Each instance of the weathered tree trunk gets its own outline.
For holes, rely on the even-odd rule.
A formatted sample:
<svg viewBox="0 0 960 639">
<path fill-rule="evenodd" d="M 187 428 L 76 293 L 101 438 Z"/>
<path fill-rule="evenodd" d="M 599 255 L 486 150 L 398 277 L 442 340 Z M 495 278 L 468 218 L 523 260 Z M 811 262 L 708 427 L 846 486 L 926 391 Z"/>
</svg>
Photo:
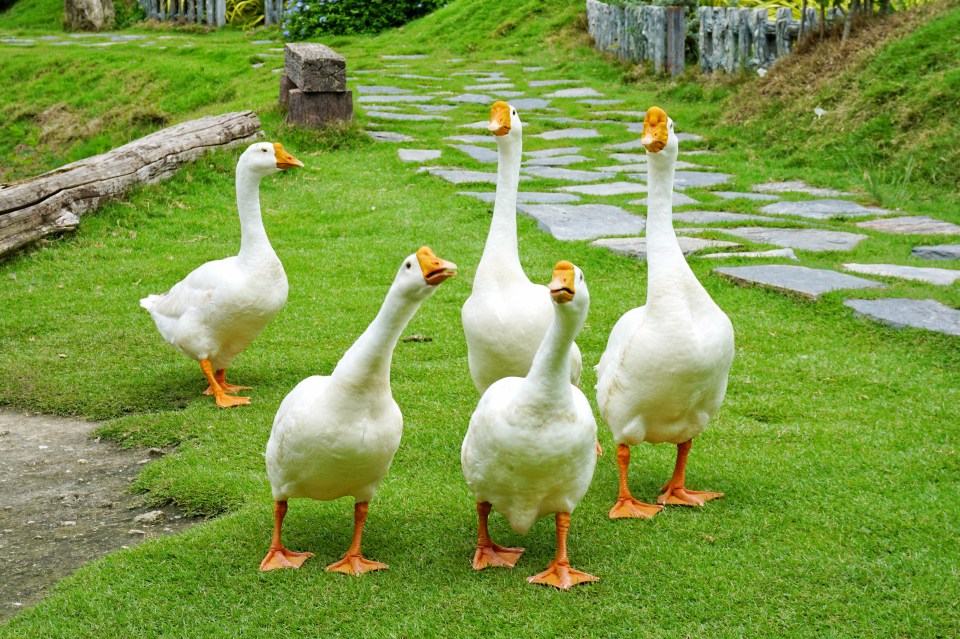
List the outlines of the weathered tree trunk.
<svg viewBox="0 0 960 639">
<path fill-rule="evenodd" d="M 249 143 L 262 136 L 259 118 L 251 110 L 201 118 L 164 129 L 103 154 L 75 162 L 36 177 L 11 184 L 0 184 L 0 257 L 47 235 L 76 228 L 80 215 L 125 194 L 138 184 L 157 182 L 170 177 L 184 164 L 211 150 Z"/>
<path fill-rule="evenodd" d="M 320 128 L 331 124 L 353 120 L 352 91 L 334 92 L 306 92 L 295 88 L 288 91 L 288 106 L 287 123 L 306 127 Z"/>
</svg>

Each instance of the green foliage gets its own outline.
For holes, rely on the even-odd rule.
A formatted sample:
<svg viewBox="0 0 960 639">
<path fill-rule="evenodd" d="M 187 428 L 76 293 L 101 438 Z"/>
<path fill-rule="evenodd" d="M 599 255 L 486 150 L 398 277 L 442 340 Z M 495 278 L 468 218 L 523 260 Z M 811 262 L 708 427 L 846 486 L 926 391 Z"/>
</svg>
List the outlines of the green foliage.
<svg viewBox="0 0 960 639">
<path fill-rule="evenodd" d="M 113 5 L 115 13 L 115 29 L 125 29 L 133 25 L 146 19 L 146 14 L 140 3 L 136 0 L 114 0 Z"/>
<path fill-rule="evenodd" d="M 304 40 L 323 34 L 337 35 L 366 33 L 377 33 L 421 17 L 446 4 L 445 0 L 289 0 L 283 26 L 284 37 L 294 40 Z"/>
<path fill-rule="evenodd" d="M 265 18 L 265 11 L 264 0 L 226 0 L 226 19 L 229 24 L 245 29 L 250 29 L 264 22 Z"/>
</svg>

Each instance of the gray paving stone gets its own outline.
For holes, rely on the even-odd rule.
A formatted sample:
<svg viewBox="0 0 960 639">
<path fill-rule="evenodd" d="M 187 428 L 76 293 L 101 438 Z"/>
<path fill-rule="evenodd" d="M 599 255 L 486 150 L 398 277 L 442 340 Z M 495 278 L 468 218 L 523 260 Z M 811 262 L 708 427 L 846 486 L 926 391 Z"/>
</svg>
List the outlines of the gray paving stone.
<svg viewBox="0 0 960 639">
<path fill-rule="evenodd" d="M 618 99 L 586 99 L 582 100 L 579 100 L 576 102 L 593 106 L 598 106 L 620 104 L 624 102 L 624 100 Z"/>
<path fill-rule="evenodd" d="M 565 139 L 582 139 L 600 137 L 600 133 L 596 129 L 578 128 L 570 128 L 566 129 L 562 129 L 549 131 L 531 136 L 548 140 Z"/>
<path fill-rule="evenodd" d="M 458 125 L 458 128 L 473 129 L 484 129 L 486 130 L 489 124 L 489 120 L 479 121 Z"/>
<path fill-rule="evenodd" d="M 793 180 L 754 185 L 751 188 L 753 191 L 767 193 L 798 192 L 821 197 L 849 196 L 851 194 L 828 188 L 813 187 L 800 180 Z"/>
<path fill-rule="evenodd" d="M 711 194 L 718 196 L 726 200 L 737 199 L 745 199 L 757 201 L 772 201 L 779 200 L 779 196 L 765 193 L 722 191 L 711 191 Z"/>
<path fill-rule="evenodd" d="M 553 79 L 549 80 L 537 80 L 529 81 L 528 84 L 531 87 L 541 87 L 568 84 L 578 84 L 582 81 L 571 79 Z"/>
<path fill-rule="evenodd" d="M 525 155 L 535 158 L 540 158 L 561 155 L 577 154 L 582 149 L 579 147 L 557 147 L 534 151 L 524 151 L 524 155 Z"/>
<path fill-rule="evenodd" d="M 860 264 L 852 263 L 843 265 L 845 270 L 862 274 L 892 277 L 925 282 L 938 285 L 947 286 L 960 279 L 960 270 L 925 267 L 916 267 L 891 264 Z"/>
<path fill-rule="evenodd" d="M 795 260 L 799 260 L 791 248 L 783 248 L 781 249 L 774 249 L 766 251 L 755 251 L 733 252 L 717 253 L 701 255 L 700 257 L 704 259 L 724 259 L 733 257 L 740 258 L 785 258 Z"/>
<path fill-rule="evenodd" d="M 381 55 L 380 57 L 385 60 L 413 60 L 426 59 L 428 56 L 424 54 L 407 54 L 403 55 Z"/>
<path fill-rule="evenodd" d="M 622 151 L 638 150 L 644 148 L 639 138 L 637 139 L 622 143 L 606 145 L 602 148 L 609 150 Z"/>
<path fill-rule="evenodd" d="M 452 145 L 451 146 L 470 156 L 477 161 L 482 163 L 497 164 L 499 156 L 498 151 L 489 148 L 466 144 Z"/>
<path fill-rule="evenodd" d="M 620 237 L 616 238 L 606 238 L 594 241 L 591 245 L 607 248 L 616 253 L 645 260 L 647 252 L 646 245 L 647 237 Z M 688 255 L 707 248 L 728 248 L 740 246 L 733 242 L 678 236 L 678 243 L 684 255 Z"/>
<path fill-rule="evenodd" d="M 517 203 L 562 203 L 577 202 L 581 200 L 579 196 L 569 193 L 547 192 L 529 192 L 519 191 L 517 194 Z M 457 194 L 474 197 L 488 203 L 493 203 L 495 200 L 495 192 L 460 192 Z"/>
<path fill-rule="evenodd" d="M 421 167 L 418 172 L 426 171 L 433 175 L 444 179 L 454 184 L 475 183 L 483 183 L 496 184 L 497 178 L 497 173 L 465 170 L 440 167 Z"/>
<path fill-rule="evenodd" d="M 379 142 L 409 142 L 417 140 L 409 135 L 386 131 L 368 131 L 364 131 L 368 136 Z"/>
<path fill-rule="evenodd" d="M 591 88 L 585 87 L 579 87 L 575 88 L 560 89 L 549 94 L 543 97 L 550 98 L 578 98 L 603 97 L 603 94 Z"/>
<path fill-rule="evenodd" d="M 561 167 L 544 167 L 528 166 L 521 169 L 523 173 L 540 178 L 584 182 L 593 182 L 610 179 L 615 176 L 615 174 L 592 171 L 565 169 Z"/>
<path fill-rule="evenodd" d="M 645 154 L 623 153 L 612 153 L 609 157 L 614 160 L 625 163 L 637 163 L 648 164 L 648 158 Z"/>
<path fill-rule="evenodd" d="M 866 235 L 818 229 L 793 229 L 757 227 L 723 228 L 723 233 L 753 242 L 771 244 L 778 246 L 814 252 L 837 251 L 849 251 L 858 245 L 862 240 L 867 239 Z"/>
<path fill-rule="evenodd" d="M 417 114 L 397 113 L 371 110 L 366 112 L 368 117 L 390 120 L 421 121 L 441 120 L 444 121 L 451 119 L 445 116 Z"/>
<path fill-rule="evenodd" d="M 534 158 L 524 161 L 527 166 L 567 166 L 567 165 L 593 161 L 592 159 L 581 155 L 553 155 L 545 157 Z"/>
<path fill-rule="evenodd" d="M 618 115 L 636 118 L 642 121 L 645 117 L 646 111 L 614 110 L 606 110 L 604 111 L 597 111 L 593 113 L 596 115 L 605 115 L 603 116 Z M 582 102 L 587 102 L 586 100 Z"/>
<path fill-rule="evenodd" d="M 546 67 L 538 66 L 530 66 L 528 67 L 523 67 L 523 71 L 526 72 L 537 72 L 542 71 L 546 69 Z"/>
<path fill-rule="evenodd" d="M 699 203 L 697 200 L 683 193 L 674 191 L 672 199 L 672 204 L 677 207 L 686 205 Z M 648 197 L 636 200 L 630 201 L 629 204 L 636 205 L 647 206 L 648 202 Z"/>
<path fill-rule="evenodd" d="M 449 136 L 443 139 L 471 144 L 486 143 L 496 143 L 495 137 L 491 134 L 482 135 L 474 134 L 465 134 L 463 135 L 459 135 Z"/>
<path fill-rule="evenodd" d="M 413 104 L 412 106 L 425 112 L 446 112 L 458 108 L 454 105 L 441 105 L 419 104 Z"/>
<path fill-rule="evenodd" d="M 960 226 L 933 218 L 925 216 L 903 216 L 872 220 L 856 223 L 858 227 L 894 234 L 941 235 L 960 235 Z"/>
<path fill-rule="evenodd" d="M 394 86 L 372 85 L 359 85 L 354 88 L 362 95 L 370 94 L 383 95 L 389 95 L 410 94 L 414 92 L 409 89 L 399 88 Z"/>
<path fill-rule="evenodd" d="M 509 90 L 500 90 L 493 92 L 496 97 L 501 100 L 509 101 L 515 98 L 519 98 L 525 94 L 521 91 Z"/>
<path fill-rule="evenodd" d="M 371 103 L 378 104 L 403 103 L 428 102 L 433 99 L 433 96 L 407 95 L 362 95 L 357 98 L 357 102 L 367 104 Z"/>
<path fill-rule="evenodd" d="M 608 196 L 647 192 L 647 186 L 642 183 L 618 181 L 618 182 L 562 187 L 558 190 L 598 196 Z"/>
<path fill-rule="evenodd" d="M 520 64 L 520 61 L 513 59 L 505 59 L 501 60 L 494 60 L 494 63 L 500 65 L 511 65 Z"/>
<path fill-rule="evenodd" d="M 684 190 L 688 188 L 700 188 L 713 186 L 727 182 L 733 176 L 725 173 L 682 170 L 676 170 L 674 177 L 674 190 Z"/>
<path fill-rule="evenodd" d="M 726 222 L 765 221 L 776 222 L 778 219 L 765 216 L 727 212 L 711 211 L 686 211 L 672 214 L 674 221 L 686 224 L 708 224 Z"/>
<path fill-rule="evenodd" d="M 755 284 L 783 292 L 799 294 L 804 297 L 815 300 L 825 293 L 838 290 L 869 288 L 885 288 L 885 284 L 825 269 L 815 269 L 803 266 L 774 264 L 767 265 L 715 268 L 713 272 L 740 284 Z"/>
<path fill-rule="evenodd" d="M 685 132 L 675 133 L 679 143 L 694 141 L 699 141 L 703 140 L 703 137 L 697 134 Z"/>
<path fill-rule="evenodd" d="M 923 259 L 948 260 L 960 260 L 960 244 L 951 244 L 953 245 L 943 244 L 945 245 L 927 246 L 920 246 L 916 247 L 911 251 L 911 255 Z"/>
<path fill-rule="evenodd" d="M 508 82 L 501 82 L 497 83 L 490 83 L 471 85 L 464 87 L 464 90 L 470 92 L 491 91 L 514 88 L 515 84 Z"/>
<path fill-rule="evenodd" d="M 439 81 L 443 79 L 437 77 L 408 73 L 402 73 L 398 74 L 392 74 L 387 77 L 392 77 L 408 79 L 414 79 L 430 81 Z"/>
<path fill-rule="evenodd" d="M 405 162 L 423 162 L 436 159 L 440 157 L 442 152 L 439 150 L 404 149 L 402 148 L 398 150 L 399 158 Z"/>
<path fill-rule="evenodd" d="M 618 165 L 608 165 L 601 167 L 596 167 L 596 170 L 617 173 L 636 173 L 645 174 L 647 171 L 647 164 L 620 164 Z"/>
<path fill-rule="evenodd" d="M 510 104 L 519 111 L 530 110 L 540 110 L 547 109 L 552 101 L 540 98 L 518 98 L 520 99 L 511 100 Z"/>
<path fill-rule="evenodd" d="M 571 205 L 567 204 L 518 204 L 518 210 L 536 219 L 539 227 L 560 240 L 587 240 L 607 235 L 632 234 L 638 233 L 644 228 L 644 218 L 631 214 L 620 207 L 600 204 Z"/>
<path fill-rule="evenodd" d="M 680 155 L 684 156 L 697 155 L 714 155 L 718 154 L 714 151 L 703 149 L 697 149 L 693 150 L 684 150 L 680 151 Z"/>
<path fill-rule="evenodd" d="M 446 98 L 444 99 L 447 101 L 463 104 L 463 103 L 474 104 L 491 105 L 495 100 L 489 96 L 481 94 L 466 93 Z"/>
<path fill-rule="evenodd" d="M 921 300 L 901 298 L 875 299 L 874 300 L 858 299 L 845 300 L 844 304 L 854 310 L 855 315 L 867 317 L 896 328 L 919 328 L 951 335 L 960 336 L 960 310 L 954 309 L 934 300 L 928 299 Z"/>
<path fill-rule="evenodd" d="M 861 217 L 891 214 L 891 212 L 884 209 L 873 207 L 865 207 L 857 203 L 848 200 L 828 199 L 793 201 L 782 201 L 767 205 L 761 208 L 759 212 L 777 215 L 790 215 L 819 220 L 838 218 Z"/>
</svg>

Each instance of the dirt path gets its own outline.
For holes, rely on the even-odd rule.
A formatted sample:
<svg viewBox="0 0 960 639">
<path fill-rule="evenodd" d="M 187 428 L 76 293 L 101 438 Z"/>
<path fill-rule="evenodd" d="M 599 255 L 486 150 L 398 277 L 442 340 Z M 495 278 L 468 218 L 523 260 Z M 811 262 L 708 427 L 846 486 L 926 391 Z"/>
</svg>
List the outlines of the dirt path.
<svg viewBox="0 0 960 639">
<path fill-rule="evenodd" d="M 87 562 L 113 551 L 140 543 L 143 539 L 181 531 L 197 521 L 179 516 L 173 508 L 155 509 L 146 507 L 142 498 L 129 492 L 130 484 L 144 464 L 166 453 L 158 449 L 126 450 L 90 437 L 94 423 L 0 409 L 0 621 L 40 600 L 56 581 L 68 575 Z"/>
</svg>

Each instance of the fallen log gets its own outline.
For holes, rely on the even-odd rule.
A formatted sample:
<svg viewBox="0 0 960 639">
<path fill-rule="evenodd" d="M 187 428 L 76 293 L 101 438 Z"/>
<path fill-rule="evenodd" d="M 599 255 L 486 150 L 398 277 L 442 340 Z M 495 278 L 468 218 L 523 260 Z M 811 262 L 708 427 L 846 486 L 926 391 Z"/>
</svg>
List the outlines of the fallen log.
<svg viewBox="0 0 960 639">
<path fill-rule="evenodd" d="M 50 234 L 73 230 L 79 225 L 79 216 L 129 192 L 136 185 L 161 181 L 170 177 L 184 164 L 212 150 L 248 144 L 263 136 L 259 119 L 251 110 L 191 120 L 156 132 L 103 154 L 78 161 L 41 175 L 11 184 L 0 184 L 0 257 Z"/>
</svg>

